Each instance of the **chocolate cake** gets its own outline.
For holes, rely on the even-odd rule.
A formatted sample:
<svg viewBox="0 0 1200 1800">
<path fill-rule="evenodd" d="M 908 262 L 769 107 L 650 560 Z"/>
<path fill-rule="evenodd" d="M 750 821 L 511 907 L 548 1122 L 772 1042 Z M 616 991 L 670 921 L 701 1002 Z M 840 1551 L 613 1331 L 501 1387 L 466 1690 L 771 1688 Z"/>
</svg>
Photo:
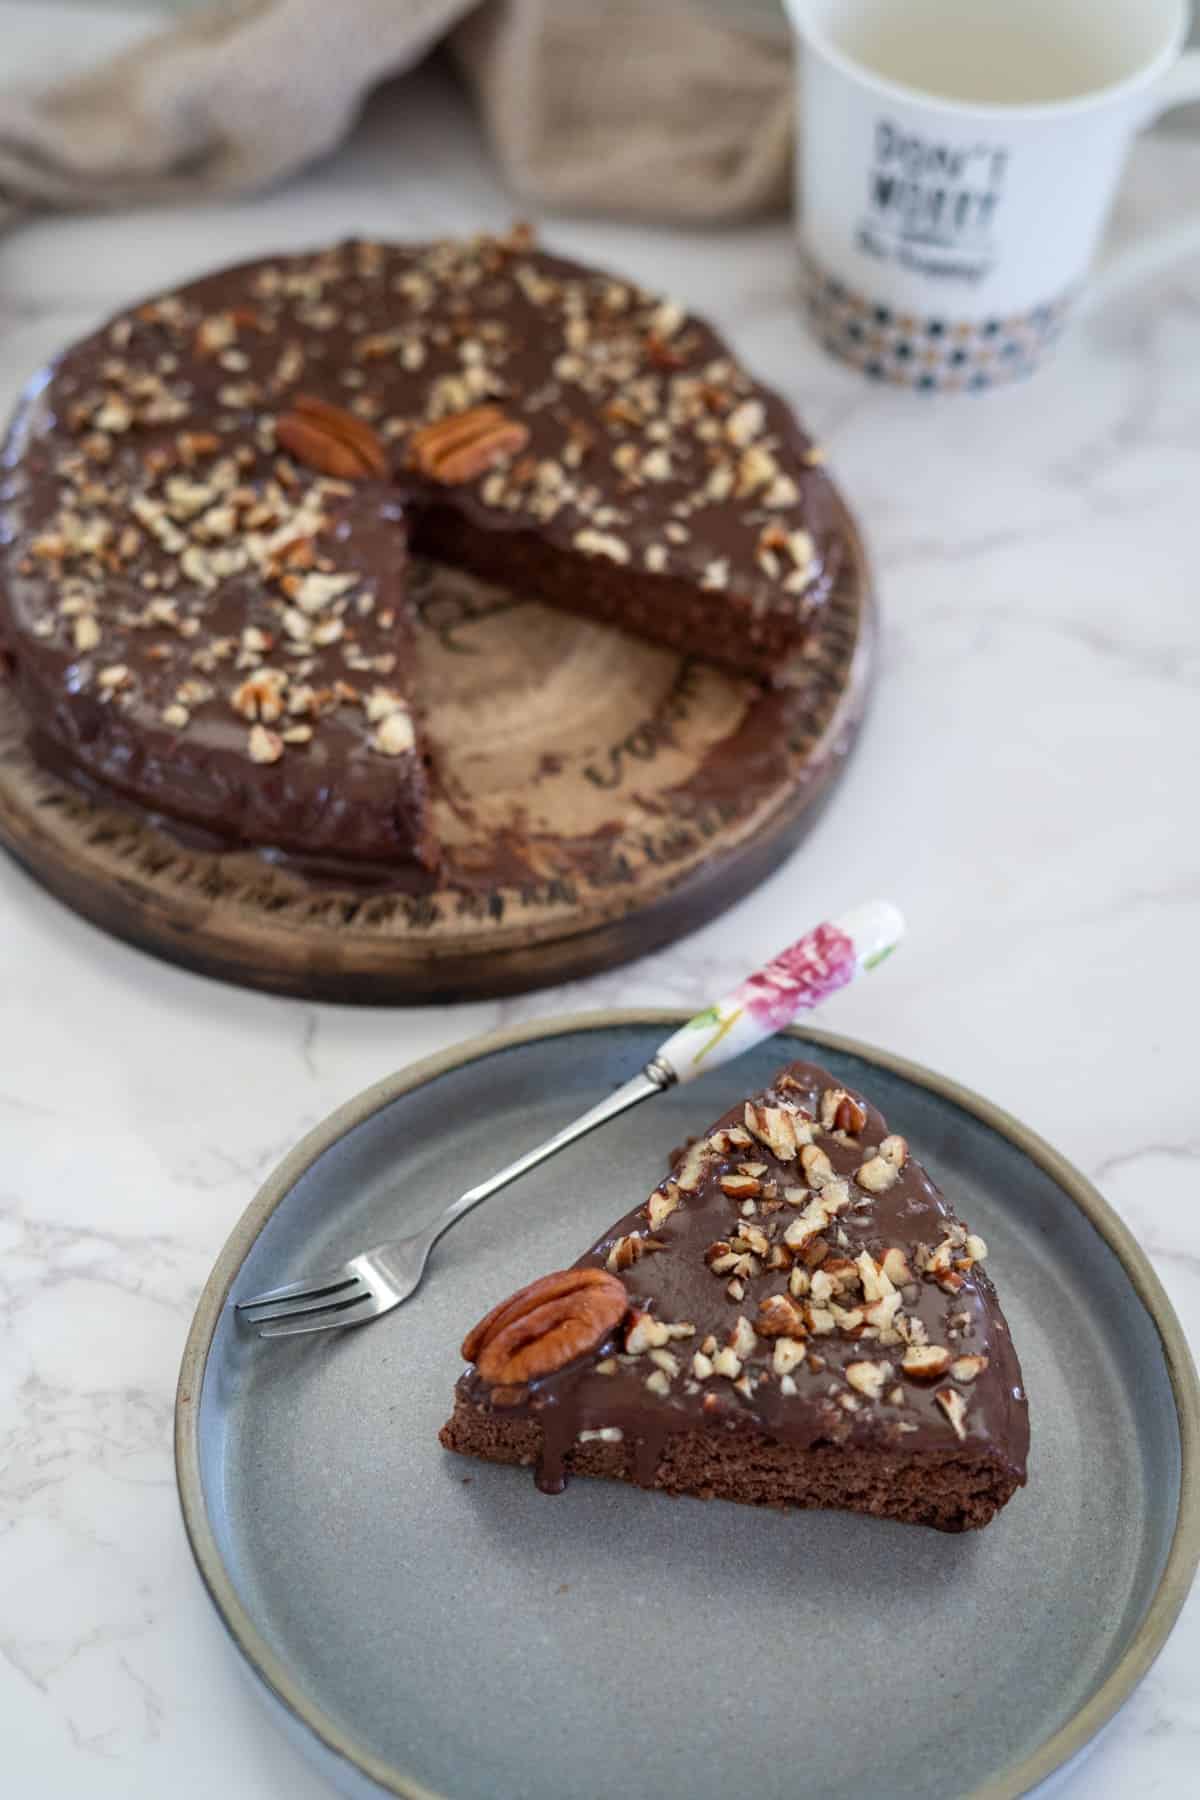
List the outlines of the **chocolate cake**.
<svg viewBox="0 0 1200 1800">
<path fill-rule="evenodd" d="M 707 323 L 625 281 L 540 252 L 519 229 L 507 237 L 407 246 L 362 241 L 228 269 L 133 308 L 66 353 L 30 393 L 8 443 L 0 572 L 0 656 L 14 673 L 40 758 L 167 819 L 205 829 L 221 843 L 266 845 L 339 860 L 437 862 L 427 803 L 428 750 L 421 724 L 438 698 L 418 691 L 404 561 L 412 549 L 778 684 L 810 654 L 842 553 L 832 489 L 785 403 L 754 381 Z"/>
<path fill-rule="evenodd" d="M 445 1448 L 499 1462 L 536 1465 L 539 1487 L 558 1493 L 569 1473 L 615 1478 L 670 1492 L 797 1507 L 837 1507 L 958 1532 L 987 1524 L 1025 1480 L 1029 1418 L 1018 1361 L 984 1263 L 986 1251 L 873 1106 L 818 1067 L 799 1062 L 780 1072 L 769 1089 L 731 1110 L 683 1153 L 647 1203 L 624 1217 L 569 1270 L 541 1278 L 495 1309 L 467 1336 L 453 1415 L 440 1434 Z"/>
</svg>

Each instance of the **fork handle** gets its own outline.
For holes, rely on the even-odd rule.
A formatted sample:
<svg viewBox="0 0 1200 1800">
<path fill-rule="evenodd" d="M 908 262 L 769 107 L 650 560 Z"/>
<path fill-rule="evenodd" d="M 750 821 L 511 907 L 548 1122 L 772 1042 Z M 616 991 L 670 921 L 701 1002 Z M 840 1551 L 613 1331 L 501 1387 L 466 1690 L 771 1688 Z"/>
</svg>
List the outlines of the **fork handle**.
<svg viewBox="0 0 1200 1800">
<path fill-rule="evenodd" d="M 717 1067 L 767 1038 L 886 957 L 903 936 L 903 919 L 895 907 L 885 902 L 872 902 L 816 927 L 741 983 L 733 992 L 672 1034 L 639 1073 L 554 1135 L 459 1197 L 428 1230 L 428 1248 L 466 1212 L 594 1129 L 671 1086 Z"/>
<path fill-rule="evenodd" d="M 452 1224 L 477 1205 L 601 1125 L 660 1093 L 675 1081 L 674 1073 L 655 1058 L 633 1077 L 558 1132 L 464 1193 L 450 1205 L 430 1229 L 428 1241 L 430 1248 Z"/>
<path fill-rule="evenodd" d="M 717 1068 L 773 1035 L 861 974 L 879 965 L 903 939 L 904 921 L 895 905 L 874 900 L 820 923 L 740 983 L 731 993 L 695 1016 L 660 1046 L 656 1058 L 681 1084 Z"/>
</svg>

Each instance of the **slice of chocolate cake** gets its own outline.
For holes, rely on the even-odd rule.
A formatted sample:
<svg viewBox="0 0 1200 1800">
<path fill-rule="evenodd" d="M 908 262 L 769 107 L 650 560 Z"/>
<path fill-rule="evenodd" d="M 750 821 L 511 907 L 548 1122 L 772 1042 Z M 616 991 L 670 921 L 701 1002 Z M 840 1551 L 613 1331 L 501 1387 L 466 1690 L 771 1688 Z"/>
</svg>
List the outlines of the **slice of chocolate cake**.
<svg viewBox="0 0 1200 1800">
<path fill-rule="evenodd" d="M 500 1462 L 536 1465 L 539 1487 L 557 1493 L 570 1473 L 610 1477 L 664 1490 L 761 1504 L 843 1508 L 957 1532 L 985 1525 L 1026 1480 L 1028 1416 L 1019 1363 L 983 1260 L 987 1252 L 875 1109 L 818 1067 L 799 1062 L 779 1074 L 770 1088 L 731 1110 L 685 1152 L 646 1204 L 622 1218 L 571 1270 L 541 1278 L 495 1309 L 467 1336 L 462 1353 L 475 1366 L 459 1380 L 453 1414 L 440 1436 L 446 1448 Z"/>
<path fill-rule="evenodd" d="M 32 388 L 8 444 L 0 515 L 0 664 L 12 668 L 41 760 L 226 842 L 273 846 L 331 860 L 436 861 L 419 725 L 438 698 L 420 692 L 403 577 L 409 532 L 417 549 L 538 597 L 777 683 L 812 652 L 843 551 L 835 494 L 787 404 L 755 381 L 704 321 L 624 280 L 540 252 L 520 233 L 416 246 L 361 242 L 229 268 L 134 308 L 68 351 Z"/>
</svg>

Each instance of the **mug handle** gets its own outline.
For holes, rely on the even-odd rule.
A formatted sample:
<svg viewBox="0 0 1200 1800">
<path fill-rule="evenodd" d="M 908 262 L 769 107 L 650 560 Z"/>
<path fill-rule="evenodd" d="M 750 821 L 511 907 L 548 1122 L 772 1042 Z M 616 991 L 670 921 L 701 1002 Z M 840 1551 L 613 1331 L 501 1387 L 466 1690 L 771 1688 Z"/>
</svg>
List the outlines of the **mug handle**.
<svg viewBox="0 0 1200 1800">
<path fill-rule="evenodd" d="M 1155 122 L 1165 113 L 1180 105 L 1200 100 L 1200 49 L 1193 49 L 1182 54 L 1163 79 L 1152 88 L 1147 95 L 1139 128 L 1144 129 Z"/>
<path fill-rule="evenodd" d="M 1092 314 L 1176 264 L 1183 257 L 1200 254 L 1200 217 L 1183 218 L 1176 227 L 1156 233 L 1144 242 L 1119 251 L 1095 268 L 1076 305 L 1076 318 Z M 1184 52 L 1163 79 L 1147 94 L 1137 129 L 1143 131 L 1175 107 L 1200 100 L 1200 48 Z"/>
</svg>

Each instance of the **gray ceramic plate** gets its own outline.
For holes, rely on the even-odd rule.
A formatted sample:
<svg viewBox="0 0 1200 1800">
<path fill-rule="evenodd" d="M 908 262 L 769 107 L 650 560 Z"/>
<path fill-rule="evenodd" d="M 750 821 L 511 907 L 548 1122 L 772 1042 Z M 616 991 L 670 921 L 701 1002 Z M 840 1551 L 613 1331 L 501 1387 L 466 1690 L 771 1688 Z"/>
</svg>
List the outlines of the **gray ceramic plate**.
<svg viewBox="0 0 1200 1800">
<path fill-rule="evenodd" d="M 706 1800 L 720 1796 L 1017 1796 L 1081 1750 L 1146 1672 L 1182 1604 L 1200 1549 L 1197 1379 L 1176 1319 L 1144 1256 L 1090 1185 L 1029 1131 L 956 1085 L 869 1048 L 814 1033 L 765 1045 L 729 1069 L 638 1109 L 474 1213 L 439 1245 L 427 1283 L 411 1302 L 368 1328 L 268 1344 L 237 1329 L 226 1300 L 293 1278 L 420 1221 L 470 1182 L 551 1131 L 641 1064 L 679 1015 L 593 1015 L 474 1042 L 381 1082 L 312 1132 L 265 1185 L 221 1255 L 200 1304 L 182 1367 L 176 1453 L 185 1520 L 200 1569 L 226 1626 L 286 1725 L 346 1793 L 605 1800 L 615 1792 Z M 439 1449 L 465 1326 L 533 1274 L 564 1265 L 661 1175 L 667 1150 L 794 1054 L 811 1052 L 870 1093 L 990 1244 L 992 1269 L 1025 1367 L 1034 1435 L 1029 1484 L 987 1531 L 958 1538 L 846 1515 L 760 1512 L 578 1480 L 558 1499 L 538 1494 L 528 1473 L 463 1461 Z"/>
</svg>

